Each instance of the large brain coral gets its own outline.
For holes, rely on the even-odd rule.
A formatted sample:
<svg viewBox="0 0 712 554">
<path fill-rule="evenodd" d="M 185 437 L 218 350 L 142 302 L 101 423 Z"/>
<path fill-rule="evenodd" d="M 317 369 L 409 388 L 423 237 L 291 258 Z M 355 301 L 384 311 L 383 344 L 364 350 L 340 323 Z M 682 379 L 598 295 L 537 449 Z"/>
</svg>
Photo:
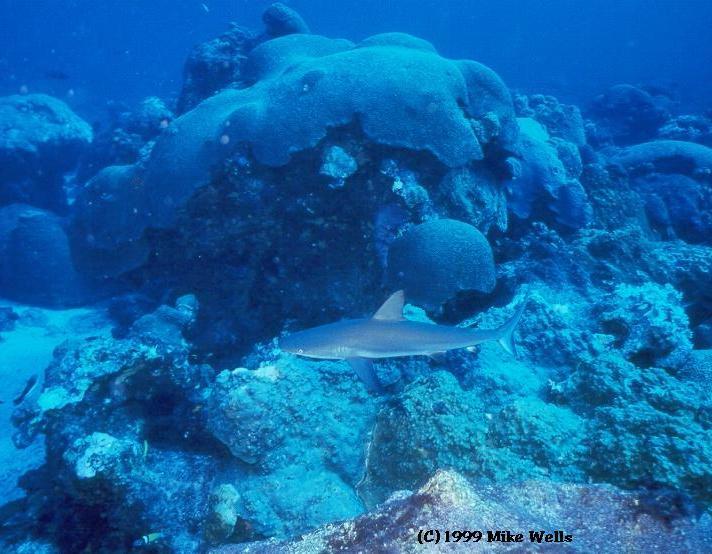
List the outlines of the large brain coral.
<svg viewBox="0 0 712 554">
<path fill-rule="evenodd" d="M 245 65 L 245 79 L 252 86 L 222 91 L 175 121 L 170 132 L 159 140 L 148 163 L 146 179 L 157 202 L 158 216 L 182 201 L 209 178 L 211 167 L 234 152 L 236 145 L 247 145 L 257 161 L 269 166 L 279 166 L 288 163 L 292 154 L 312 147 L 325 137 L 329 129 L 357 121 L 368 138 L 378 144 L 429 152 L 447 166 L 456 167 L 484 158 L 483 147 L 493 143 L 509 146 L 518 132 L 509 91 L 494 72 L 476 62 L 447 60 L 438 55 L 430 44 L 403 34 L 395 33 L 372 37 L 357 45 L 345 40 L 335 40 L 313 35 L 295 34 L 264 42 L 252 51 Z"/>
<path fill-rule="evenodd" d="M 144 229 L 172 227 L 187 202 L 201 188 L 214 182 L 214 177 L 230 160 L 243 159 L 243 166 L 274 174 L 298 161 L 294 157 L 316 146 L 329 132 L 356 127 L 370 147 L 419 153 L 445 172 L 449 168 L 469 167 L 474 160 L 495 167 L 515 140 L 518 132 L 509 91 L 495 73 L 474 61 L 452 61 L 439 56 L 431 44 L 402 33 L 390 33 L 371 37 L 358 44 L 314 35 L 292 34 L 263 42 L 251 50 L 240 71 L 243 88 L 223 90 L 171 122 L 157 141 L 147 159 L 133 166 L 106 170 L 79 194 L 72 234 L 77 245 L 90 254 L 77 256 L 107 259 L 107 253 L 117 253 L 119 269 L 101 264 L 100 271 L 113 275 L 142 265 L 147 255 L 141 244 Z M 484 215 L 472 218 L 486 229 L 498 216 Z M 111 211 L 112 220 L 132 223 L 119 229 L 104 218 Z M 302 191 L 311 185 L 303 182 Z"/>
<path fill-rule="evenodd" d="M 299 14 L 291 8 L 281 3 L 277 2 L 269 6 L 263 14 L 263 21 L 265 25 L 267 34 L 272 37 L 276 37 L 296 33 L 309 33 L 309 27 Z"/>
</svg>

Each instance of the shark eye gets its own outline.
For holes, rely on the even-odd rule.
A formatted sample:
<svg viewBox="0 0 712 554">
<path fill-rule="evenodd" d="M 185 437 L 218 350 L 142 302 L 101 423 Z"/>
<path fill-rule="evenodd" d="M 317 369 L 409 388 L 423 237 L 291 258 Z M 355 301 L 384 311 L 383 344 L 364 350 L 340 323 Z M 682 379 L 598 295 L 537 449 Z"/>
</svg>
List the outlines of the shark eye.
<svg viewBox="0 0 712 554">
<path fill-rule="evenodd" d="M 298 354 L 303 354 L 304 350 L 303 352 L 303 349 L 299 348 L 297 351 Z"/>
</svg>

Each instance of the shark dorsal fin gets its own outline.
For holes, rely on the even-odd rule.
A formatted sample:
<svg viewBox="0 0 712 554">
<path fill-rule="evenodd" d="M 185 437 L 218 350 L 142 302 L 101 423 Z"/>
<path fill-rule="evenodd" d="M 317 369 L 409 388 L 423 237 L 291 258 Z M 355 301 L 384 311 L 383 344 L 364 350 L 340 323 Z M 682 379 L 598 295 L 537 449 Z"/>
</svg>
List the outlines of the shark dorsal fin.
<svg viewBox="0 0 712 554">
<path fill-rule="evenodd" d="M 375 313 L 372 319 L 386 321 L 398 321 L 403 320 L 404 294 L 403 290 L 399 290 L 391 295 Z"/>
</svg>

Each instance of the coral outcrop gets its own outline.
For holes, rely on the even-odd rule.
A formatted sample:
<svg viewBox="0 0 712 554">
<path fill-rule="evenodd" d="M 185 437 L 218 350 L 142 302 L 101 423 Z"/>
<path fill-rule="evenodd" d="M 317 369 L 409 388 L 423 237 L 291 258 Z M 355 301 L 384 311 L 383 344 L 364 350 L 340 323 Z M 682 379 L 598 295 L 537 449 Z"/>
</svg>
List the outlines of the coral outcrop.
<svg viewBox="0 0 712 554">
<path fill-rule="evenodd" d="M 564 227 L 577 229 L 587 225 L 591 217 L 591 208 L 585 191 L 579 180 L 582 170 L 582 164 L 579 152 L 575 145 L 561 139 L 550 138 L 545 128 L 535 120 L 521 117 L 518 121 L 520 132 L 520 141 L 517 148 L 518 156 L 510 159 L 512 174 L 509 186 L 509 206 L 513 214 L 522 219 L 532 218 L 547 221 Z"/>
<path fill-rule="evenodd" d="M 626 84 L 622 84 L 614 86 L 594 99 L 589 111 L 592 118 L 596 120 L 596 126 L 591 138 L 597 143 L 611 141 L 617 144 L 633 144 L 649 140 L 654 137 L 662 125 L 666 123 L 670 115 L 668 109 L 671 101 L 668 96 Z"/>
<path fill-rule="evenodd" d="M 59 99 L 42 94 L 8 96 L 0 98 L 0 205 L 24 203 L 62 213 L 67 212 L 67 202 L 62 175 L 75 167 L 81 154 L 93 140 L 92 128 Z"/>
<path fill-rule="evenodd" d="M 200 186 L 208 184 L 213 169 L 241 148 L 247 147 L 257 162 L 270 166 L 285 166 L 293 154 L 313 147 L 326 136 L 330 128 L 357 123 L 368 138 L 376 144 L 429 152 L 447 166 L 456 167 L 484 157 L 483 148 L 489 148 L 490 143 L 508 147 L 517 134 L 509 92 L 494 72 L 474 62 L 454 62 L 440 57 L 429 44 L 398 34 L 374 36 L 359 45 L 312 35 L 294 34 L 264 42 L 251 51 L 246 61 L 245 76 L 254 84 L 243 88 L 226 90 L 206 100 L 194 109 L 174 121 L 155 146 L 137 185 L 145 204 L 138 208 L 154 227 L 169 226 L 176 219 L 176 212 Z M 410 89 L 408 84 L 415 78 L 424 88 Z M 374 65 L 382 68 L 377 79 L 372 78 Z"/>
<path fill-rule="evenodd" d="M 71 256 L 70 247 L 65 231 L 63 219 L 48 211 L 21 204 L 14 204 L 0 208 L 0 293 L 3 297 L 31 304 L 54 306 L 77 305 L 87 297 L 82 277 L 76 270 Z"/>
</svg>

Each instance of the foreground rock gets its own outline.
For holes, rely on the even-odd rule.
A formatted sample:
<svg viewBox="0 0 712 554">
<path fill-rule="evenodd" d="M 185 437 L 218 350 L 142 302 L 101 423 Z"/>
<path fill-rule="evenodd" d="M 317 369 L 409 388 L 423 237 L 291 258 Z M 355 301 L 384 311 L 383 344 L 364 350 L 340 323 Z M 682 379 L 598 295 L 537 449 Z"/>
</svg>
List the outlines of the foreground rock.
<svg viewBox="0 0 712 554">
<path fill-rule="evenodd" d="M 469 551 L 542 551 L 566 545 L 571 552 L 640 552 L 665 551 L 674 543 L 676 552 L 704 552 L 712 548 L 712 519 L 707 514 L 698 520 L 680 503 L 670 512 L 670 506 L 657 506 L 658 501 L 672 499 L 621 491 L 605 485 L 574 485 L 537 481 L 526 482 L 516 487 L 501 487 L 472 485 L 454 471 L 440 471 L 415 493 L 398 493 L 373 512 L 353 520 L 326 526 L 292 541 L 268 541 L 243 545 L 230 545 L 211 550 L 211 554 L 261 553 L 268 554 L 319 552 L 378 552 L 401 553 L 425 550 L 432 552 Z M 483 538 L 478 542 L 461 540 L 459 544 L 443 542 L 445 530 L 483 531 Z M 487 532 L 499 530 L 523 534 L 523 543 L 488 542 Z M 440 529 L 440 543 L 421 546 L 418 541 L 419 530 Z M 543 536 L 558 530 L 563 532 L 558 538 L 571 535 L 571 541 L 555 544 L 543 538 L 540 544 L 530 534 L 530 530 Z"/>
<path fill-rule="evenodd" d="M 163 552 L 202 552 L 210 544 L 253 541 L 269 537 L 289 537 L 332 521 L 356 517 L 365 511 L 355 489 L 362 477 L 368 432 L 373 424 L 374 404 L 346 364 L 306 363 L 282 355 L 254 370 L 241 368 L 216 374 L 210 366 L 193 364 L 184 336 L 194 324 L 198 306 L 193 296 L 178 297 L 174 307 L 163 305 L 133 322 L 122 339 L 91 337 L 67 341 L 57 347 L 36 395 L 16 407 L 12 417 L 17 430 L 12 439 L 18 448 L 27 448 L 43 435 L 47 453 L 45 465 L 22 476 L 20 485 L 28 495 L 6 509 L 13 519 L 0 532 L 0 552 L 29 544 L 28 539 L 49 539 L 65 552 L 96 551 L 125 552 L 144 535 L 160 536 L 152 546 Z M 274 356 L 267 347 L 257 357 Z M 69 521 L 76 532 L 64 532 Z"/>
</svg>

